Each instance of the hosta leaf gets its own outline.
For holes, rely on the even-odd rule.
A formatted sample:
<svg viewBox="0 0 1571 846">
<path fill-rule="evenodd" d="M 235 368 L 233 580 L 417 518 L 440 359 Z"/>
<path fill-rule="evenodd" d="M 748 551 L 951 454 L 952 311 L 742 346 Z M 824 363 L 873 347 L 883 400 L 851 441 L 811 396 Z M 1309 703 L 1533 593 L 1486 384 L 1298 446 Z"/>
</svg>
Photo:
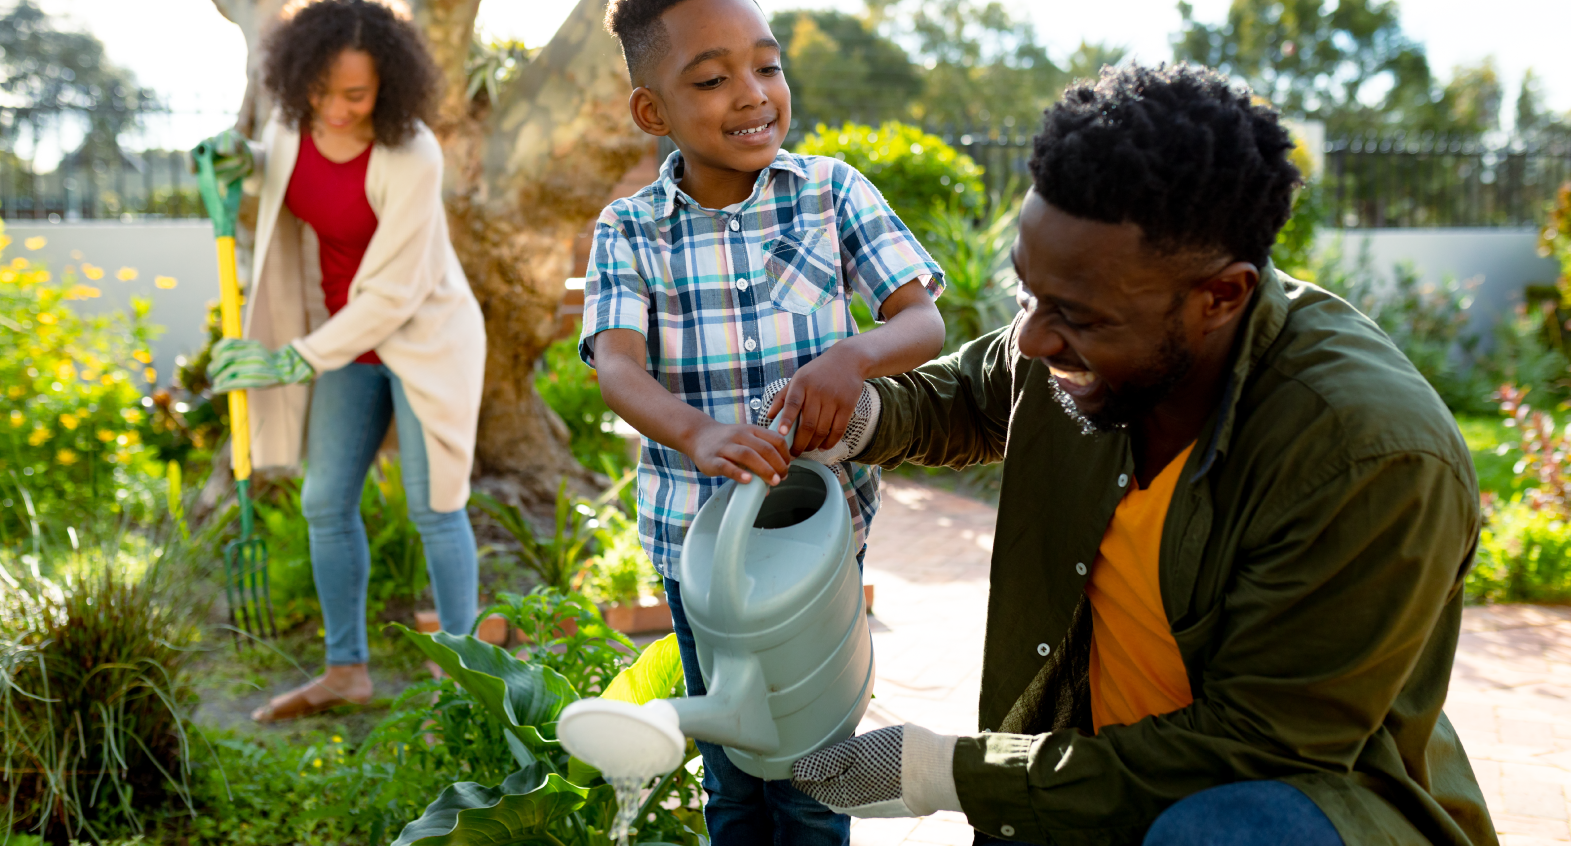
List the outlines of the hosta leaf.
<svg viewBox="0 0 1571 846">
<path fill-rule="evenodd" d="M 421 817 L 406 826 L 392 846 L 498 846 L 549 841 L 544 838 L 553 822 L 581 808 L 590 793 L 549 772 L 544 764 L 538 763 L 510 775 L 498 787 L 488 788 L 472 782 L 457 783 L 446 788 Z"/>
</svg>

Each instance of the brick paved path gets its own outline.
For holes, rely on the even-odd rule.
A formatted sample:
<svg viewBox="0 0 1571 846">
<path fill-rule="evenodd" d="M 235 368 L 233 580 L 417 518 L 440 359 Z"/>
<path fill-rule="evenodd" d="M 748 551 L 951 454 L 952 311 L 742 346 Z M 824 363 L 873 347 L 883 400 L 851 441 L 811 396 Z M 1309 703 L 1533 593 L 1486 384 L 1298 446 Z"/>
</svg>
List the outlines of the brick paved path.
<svg viewBox="0 0 1571 846">
<path fill-rule="evenodd" d="M 901 479 L 886 477 L 883 509 L 875 522 L 866 565 L 866 580 L 876 586 L 873 632 L 878 676 L 876 695 L 860 730 L 913 721 L 944 734 L 974 731 L 995 510 L 987 505 Z M 1504 846 L 1571 842 L 1567 808 L 1571 785 L 1571 608 L 1500 606 L 1467 609 L 1447 710 L 1470 755 Z M 852 846 L 892 846 L 896 844 L 971 844 L 971 830 L 960 814 L 942 813 L 920 820 L 856 820 L 852 827 Z"/>
</svg>

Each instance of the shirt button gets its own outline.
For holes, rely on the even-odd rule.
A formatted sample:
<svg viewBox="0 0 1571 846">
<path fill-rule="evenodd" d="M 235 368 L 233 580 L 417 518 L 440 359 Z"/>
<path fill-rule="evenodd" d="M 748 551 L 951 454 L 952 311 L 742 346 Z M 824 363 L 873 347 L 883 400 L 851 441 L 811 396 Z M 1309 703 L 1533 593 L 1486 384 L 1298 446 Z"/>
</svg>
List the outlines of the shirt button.
<svg viewBox="0 0 1571 846">
<path fill-rule="evenodd" d="M 751 338 L 747 338 L 744 343 L 744 349 L 749 352 L 755 350 L 756 346 L 756 342 Z"/>
<path fill-rule="evenodd" d="M 734 232 L 740 230 L 740 225 L 738 221 L 734 218 L 730 221 L 729 226 L 730 230 Z"/>
<path fill-rule="evenodd" d="M 1037 651 L 1040 656 L 1046 657 L 1050 654 L 1051 648 L 1047 643 L 1040 643 L 1037 647 Z"/>
<path fill-rule="evenodd" d="M 1128 474 L 1120 474 L 1117 481 L 1120 488 L 1127 486 L 1128 482 Z"/>
<path fill-rule="evenodd" d="M 749 407 L 754 410 L 759 410 L 762 406 L 762 402 L 761 398 L 756 397 L 749 400 Z"/>
<path fill-rule="evenodd" d="M 739 278 L 736 282 L 736 288 L 740 291 L 745 291 L 748 286 L 748 281 L 744 278 Z"/>
<path fill-rule="evenodd" d="M 1085 576 L 1087 572 L 1087 566 L 1082 562 L 1075 565 L 1075 569 L 1078 575 Z"/>
<path fill-rule="evenodd" d="M 1006 824 L 1000 826 L 1000 833 L 1002 836 L 1009 837 L 1015 835 L 1015 830 L 1013 826 Z"/>
</svg>

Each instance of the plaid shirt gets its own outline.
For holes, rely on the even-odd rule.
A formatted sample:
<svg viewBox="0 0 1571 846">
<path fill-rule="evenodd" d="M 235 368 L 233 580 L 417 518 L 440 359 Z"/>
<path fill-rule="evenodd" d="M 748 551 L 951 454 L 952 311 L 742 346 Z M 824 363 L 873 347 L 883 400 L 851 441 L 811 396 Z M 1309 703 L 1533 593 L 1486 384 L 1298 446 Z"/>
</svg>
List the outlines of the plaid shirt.
<svg viewBox="0 0 1571 846">
<path fill-rule="evenodd" d="M 586 284 L 580 356 L 593 367 L 593 336 L 611 328 L 633 329 L 647 337 L 647 370 L 672 394 L 722 423 L 763 422 L 765 386 L 792 374 L 857 329 L 849 308 L 853 291 L 875 307 L 903 284 L 926 274 L 931 295 L 942 293 L 943 273 L 863 175 L 837 159 L 781 153 L 760 173 L 750 198 L 721 210 L 705 209 L 678 188 L 682 172 L 681 152 L 671 153 L 655 183 L 605 208 L 596 225 Z M 660 574 L 674 577 L 685 533 L 702 504 L 726 479 L 704 475 L 689 457 L 644 437 L 637 480 L 640 539 Z M 847 462 L 837 469 L 851 512 L 859 546 L 878 504 L 878 468 Z"/>
</svg>

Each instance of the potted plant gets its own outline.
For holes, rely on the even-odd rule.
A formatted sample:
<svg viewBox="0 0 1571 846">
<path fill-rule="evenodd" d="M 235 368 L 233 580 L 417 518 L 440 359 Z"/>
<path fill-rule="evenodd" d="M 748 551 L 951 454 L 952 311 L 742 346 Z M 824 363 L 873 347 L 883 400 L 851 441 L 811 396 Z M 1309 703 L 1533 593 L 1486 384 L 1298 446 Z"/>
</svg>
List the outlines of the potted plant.
<svg viewBox="0 0 1571 846">
<path fill-rule="evenodd" d="M 614 509 L 607 509 L 602 515 L 597 534 L 601 552 L 591 560 L 583 576 L 583 591 L 600 606 L 606 623 L 612 628 L 627 634 L 671 631 L 670 610 L 664 596 L 663 583 L 639 542 L 635 520 Z"/>
</svg>

